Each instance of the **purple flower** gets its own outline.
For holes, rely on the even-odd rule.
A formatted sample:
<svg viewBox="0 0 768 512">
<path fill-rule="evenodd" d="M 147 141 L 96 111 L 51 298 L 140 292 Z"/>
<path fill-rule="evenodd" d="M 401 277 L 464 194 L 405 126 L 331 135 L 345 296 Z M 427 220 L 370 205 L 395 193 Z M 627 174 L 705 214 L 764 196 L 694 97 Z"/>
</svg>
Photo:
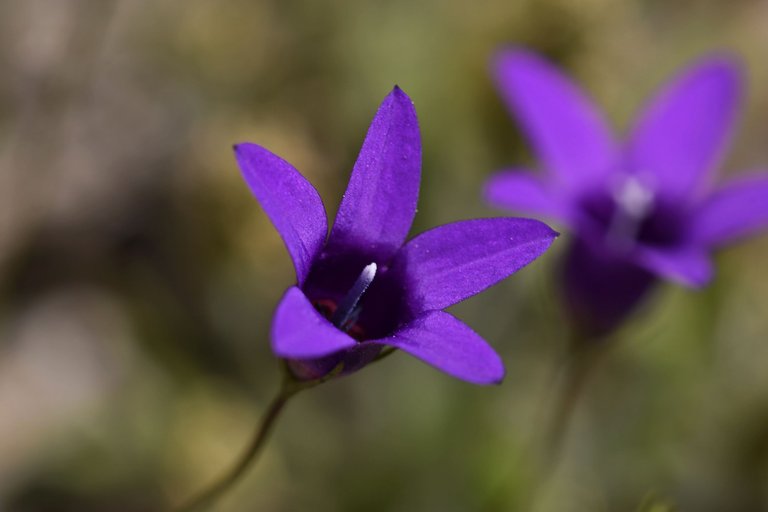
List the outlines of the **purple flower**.
<svg viewBox="0 0 768 512">
<path fill-rule="evenodd" d="M 416 113 L 409 97 L 396 87 L 382 103 L 370 127 L 339 208 L 333 227 L 328 237 L 326 213 L 318 193 L 302 175 L 288 163 L 258 145 L 247 143 L 235 146 L 236 159 L 251 190 L 282 237 L 295 266 L 297 283 L 286 291 L 275 312 L 271 332 L 273 352 L 286 360 L 297 379 L 316 380 L 342 364 L 342 374 L 356 371 L 376 358 L 385 346 L 400 349 L 457 378 L 479 384 L 499 383 L 505 372 L 497 353 L 477 334 L 443 309 L 476 294 L 533 261 L 548 248 L 557 234 L 541 222 L 529 219 L 495 218 L 462 221 L 434 228 L 405 243 L 415 213 L 420 179 L 421 145 Z"/>
<path fill-rule="evenodd" d="M 558 220 L 576 235 L 567 253 L 564 270 L 567 303 L 579 321 L 594 332 L 605 333 L 620 323 L 638 303 L 658 277 L 694 287 L 705 285 L 712 277 L 711 250 L 768 225 L 768 173 L 757 174 L 735 180 L 713 191 L 708 176 L 719 160 L 731 134 L 742 94 L 742 84 L 739 65 L 726 55 L 712 55 L 702 59 L 664 86 L 638 117 L 624 141 L 617 141 L 597 110 L 577 86 L 547 61 L 522 49 L 510 48 L 499 52 L 493 63 L 494 76 L 503 100 L 520 123 L 546 172 L 538 176 L 519 169 L 501 171 L 488 181 L 485 194 L 490 204 Z"/>
</svg>

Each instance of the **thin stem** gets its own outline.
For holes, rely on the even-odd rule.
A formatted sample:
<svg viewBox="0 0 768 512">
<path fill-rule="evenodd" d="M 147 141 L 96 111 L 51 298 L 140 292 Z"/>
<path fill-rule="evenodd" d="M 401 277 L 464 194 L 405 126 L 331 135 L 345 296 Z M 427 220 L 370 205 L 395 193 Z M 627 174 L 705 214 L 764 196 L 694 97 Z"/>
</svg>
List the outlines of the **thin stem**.
<svg viewBox="0 0 768 512">
<path fill-rule="evenodd" d="M 566 357 L 558 384 L 558 388 L 548 426 L 544 432 L 543 456 L 539 468 L 537 482 L 531 495 L 531 505 L 533 506 L 541 500 L 552 477 L 558 468 L 563 448 L 573 415 L 584 393 L 588 383 L 605 354 L 613 344 L 611 339 L 591 337 L 574 327 L 567 349 Z"/>
<path fill-rule="evenodd" d="M 552 470 L 556 464 L 574 413 L 584 393 L 586 386 L 608 345 L 608 340 L 593 340 L 580 338 L 575 340 L 569 348 L 568 357 L 564 364 L 563 374 L 560 379 L 558 394 L 555 399 L 554 407 L 545 439 L 545 448 L 546 452 L 545 465 Z"/>
<path fill-rule="evenodd" d="M 280 391 L 273 399 L 258 426 L 250 445 L 234 466 L 210 487 L 189 502 L 176 509 L 176 512 L 190 512 L 204 510 L 210 506 L 226 491 L 239 480 L 246 471 L 257 459 L 270 433 L 288 400 L 299 391 L 306 388 L 293 386 L 286 380 L 281 387 Z"/>
<path fill-rule="evenodd" d="M 533 424 L 545 426 L 530 435 L 529 444 L 540 446 L 541 456 L 532 469 L 532 480 L 526 487 L 526 492 L 519 496 L 515 504 L 515 510 L 534 510 L 541 499 L 552 476 L 557 468 L 563 444 L 574 413 L 596 368 L 606 352 L 614 344 L 612 339 L 590 337 L 574 326 L 569 336 L 564 359 L 551 369 L 553 375 L 547 379 L 547 395 L 554 395 L 553 400 L 541 400 L 546 404 L 553 403 L 552 410 L 540 411 L 536 416 L 542 417 Z M 485 502 L 479 509 L 487 512 L 498 512 L 510 510 L 505 485 L 512 477 L 514 471 L 510 468 L 499 480 L 489 493 Z M 528 454 L 522 454 L 520 463 L 525 463 L 524 458 Z"/>
<path fill-rule="evenodd" d="M 175 509 L 175 512 L 190 512 L 206 510 L 227 490 L 238 481 L 247 470 L 258 458 L 267 439 L 288 400 L 300 391 L 314 387 L 340 375 L 343 369 L 343 363 L 339 364 L 326 375 L 315 380 L 303 381 L 296 380 L 289 367 L 287 361 L 281 360 L 283 378 L 279 393 L 274 397 L 259 424 L 250 445 L 230 471 L 226 473 L 210 487 L 185 504 Z"/>
</svg>

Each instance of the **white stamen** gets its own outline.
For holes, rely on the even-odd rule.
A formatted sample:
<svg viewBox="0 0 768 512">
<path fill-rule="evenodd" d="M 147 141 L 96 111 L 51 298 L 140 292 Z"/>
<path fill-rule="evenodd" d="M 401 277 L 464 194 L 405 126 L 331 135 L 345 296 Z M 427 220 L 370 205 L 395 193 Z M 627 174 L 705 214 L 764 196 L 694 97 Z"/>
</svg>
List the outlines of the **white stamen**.
<svg viewBox="0 0 768 512">
<path fill-rule="evenodd" d="M 653 209 L 655 200 L 653 191 L 635 176 L 628 176 L 613 190 L 613 198 L 616 204 L 616 208 L 607 231 L 607 239 L 623 249 L 632 244 L 637 236 L 642 223 Z"/>
<path fill-rule="evenodd" d="M 331 320 L 334 325 L 340 328 L 344 328 L 349 321 L 357 314 L 357 305 L 365 292 L 375 277 L 377 269 L 377 265 L 374 261 L 365 267 L 347 294 L 340 303 Z"/>
<path fill-rule="evenodd" d="M 653 192 L 636 177 L 631 176 L 625 180 L 623 184 L 614 191 L 614 198 L 618 205 L 628 214 L 633 217 L 638 218 L 644 217 L 650 210 L 653 206 L 654 198 Z"/>
</svg>

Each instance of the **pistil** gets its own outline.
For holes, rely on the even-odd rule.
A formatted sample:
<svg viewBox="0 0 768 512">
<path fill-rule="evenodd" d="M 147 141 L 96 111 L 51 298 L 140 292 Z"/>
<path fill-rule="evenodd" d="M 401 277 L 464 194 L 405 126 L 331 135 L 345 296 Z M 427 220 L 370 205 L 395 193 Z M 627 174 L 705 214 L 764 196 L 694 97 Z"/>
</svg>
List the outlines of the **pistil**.
<svg viewBox="0 0 768 512">
<path fill-rule="evenodd" d="M 629 249 L 637 236 L 643 222 L 652 210 L 654 205 L 654 193 L 636 177 L 630 176 L 615 190 L 613 196 L 616 206 L 607 231 L 607 239 L 623 250 Z"/>
<path fill-rule="evenodd" d="M 330 321 L 337 327 L 343 330 L 348 329 L 355 321 L 359 312 L 359 302 L 376 275 L 377 266 L 374 261 L 365 267 L 349 291 L 339 304 Z"/>
</svg>

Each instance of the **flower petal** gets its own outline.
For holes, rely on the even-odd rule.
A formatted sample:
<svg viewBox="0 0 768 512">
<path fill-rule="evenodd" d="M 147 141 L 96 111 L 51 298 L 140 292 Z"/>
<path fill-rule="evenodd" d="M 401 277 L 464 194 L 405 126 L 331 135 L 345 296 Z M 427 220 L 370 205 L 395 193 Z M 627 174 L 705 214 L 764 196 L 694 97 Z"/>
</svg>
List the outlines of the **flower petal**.
<svg viewBox="0 0 768 512">
<path fill-rule="evenodd" d="M 713 273 L 712 263 L 706 251 L 698 247 L 685 247 L 665 249 L 645 247 L 638 247 L 635 251 L 634 258 L 637 263 L 648 270 L 660 276 L 683 285 L 697 288 L 705 285 L 711 280 Z"/>
<path fill-rule="evenodd" d="M 493 206 L 532 215 L 541 215 L 568 224 L 571 219 L 568 206 L 564 199 L 557 197 L 555 192 L 551 191 L 539 178 L 527 171 L 505 170 L 494 174 L 485 182 L 484 195 L 486 201 Z"/>
<path fill-rule="evenodd" d="M 751 234 L 760 229 L 768 228 L 768 174 L 757 175 L 733 181 L 715 192 L 700 205 L 693 217 L 692 237 L 695 242 L 711 246 L 719 246 Z"/>
<path fill-rule="evenodd" d="M 289 163 L 265 149 L 255 144 L 245 143 L 234 146 L 236 158 L 242 173 L 250 189 L 263 208 L 282 238 L 293 261 L 299 286 L 303 284 L 316 257 L 321 249 L 327 235 L 327 220 L 322 200 L 313 186 Z"/>
<path fill-rule="evenodd" d="M 742 93 L 742 81 L 738 62 L 724 56 L 710 56 L 693 65 L 664 87 L 650 103 L 638 120 L 629 139 L 627 156 L 630 169 L 638 173 L 646 173 L 656 181 L 659 192 L 676 197 L 686 197 L 700 184 L 702 176 L 717 164 L 732 131 Z"/>
<path fill-rule="evenodd" d="M 291 287 L 286 292 L 278 305 L 274 315 L 271 333 L 273 353 L 282 358 L 303 359 L 322 357 L 338 351 L 356 346 L 357 342 L 347 334 L 337 328 L 318 312 L 301 290 L 297 287 Z"/>
<path fill-rule="evenodd" d="M 521 49 L 513 49 L 499 51 L 493 62 L 493 73 L 500 93 L 508 108 L 518 119 L 538 154 L 548 169 L 554 171 L 567 188 L 579 189 L 605 177 L 615 163 L 617 156 L 617 148 L 610 130 L 599 112 L 578 86 L 553 65 L 535 54 Z"/>
<path fill-rule="evenodd" d="M 396 256 L 392 266 L 393 272 L 403 272 L 406 276 L 408 300 L 412 311 L 440 310 L 476 294 L 510 275 L 537 258 L 548 248 L 558 234 L 543 223 L 532 219 L 514 218 L 489 218 L 461 221 L 441 226 L 425 232 L 408 242 Z"/>
<path fill-rule="evenodd" d="M 412 100 L 396 86 L 382 103 L 370 126 L 337 214 L 328 243 L 330 251 L 354 248 L 376 257 L 377 263 L 384 263 L 402 245 L 409 231 L 415 214 L 419 189 L 421 162 L 421 143 L 417 117 Z"/>
<path fill-rule="evenodd" d="M 397 331 L 393 336 L 372 341 L 378 343 L 398 348 L 436 368 L 454 377 L 471 383 L 483 385 L 500 383 L 503 379 L 505 372 L 503 364 L 499 356 L 481 337 L 465 324 L 449 314 L 441 311 L 433 311 L 419 317 Z"/>
</svg>

